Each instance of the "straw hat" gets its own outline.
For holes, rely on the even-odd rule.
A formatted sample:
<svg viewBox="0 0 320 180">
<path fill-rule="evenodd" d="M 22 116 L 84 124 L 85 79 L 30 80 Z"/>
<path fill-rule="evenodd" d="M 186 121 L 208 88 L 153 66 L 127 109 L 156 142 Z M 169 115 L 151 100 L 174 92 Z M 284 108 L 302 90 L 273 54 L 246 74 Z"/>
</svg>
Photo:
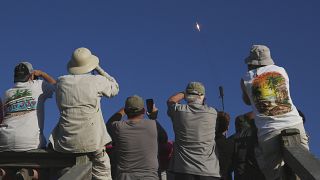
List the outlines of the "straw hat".
<svg viewBox="0 0 320 180">
<path fill-rule="evenodd" d="M 73 52 L 73 53 L 72 57 L 67 66 L 68 68 L 68 72 L 75 75 L 87 73 L 93 70 L 98 66 L 99 62 L 99 58 L 92 54 L 90 50 L 86 48 L 82 47 L 77 49 Z"/>
</svg>

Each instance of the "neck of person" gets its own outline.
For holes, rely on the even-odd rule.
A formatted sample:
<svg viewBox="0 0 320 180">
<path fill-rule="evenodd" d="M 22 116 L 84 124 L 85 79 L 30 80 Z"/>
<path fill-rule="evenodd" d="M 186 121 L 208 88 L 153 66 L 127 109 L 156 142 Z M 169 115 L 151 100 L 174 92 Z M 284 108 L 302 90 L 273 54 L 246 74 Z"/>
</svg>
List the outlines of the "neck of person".
<svg viewBox="0 0 320 180">
<path fill-rule="evenodd" d="M 144 114 L 139 115 L 134 117 L 132 117 L 128 119 L 130 122 L 135 122 L 133 123 L 137 122 L 141 122 L 139 121 L 143 120 L 144 116 Z"/>
</svg>

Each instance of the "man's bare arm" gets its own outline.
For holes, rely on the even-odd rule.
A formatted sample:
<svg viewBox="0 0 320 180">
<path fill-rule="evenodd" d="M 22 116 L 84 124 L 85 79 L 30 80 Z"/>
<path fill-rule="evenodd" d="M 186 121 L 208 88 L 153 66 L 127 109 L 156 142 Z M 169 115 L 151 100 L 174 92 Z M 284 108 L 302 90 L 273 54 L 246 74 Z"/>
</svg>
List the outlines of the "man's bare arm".
<svg viewBox="0 0 320 180">
<path fill-rule="evenodd" d="M 31 74 L 31 79 L 33 80 L 35 76 L 38 76 L 43 78 L 44 80 L 53 85 L 56 84 L 56 80 L 46 73 L 40 70 L 34 70 Z"/>
<path fill-rule="evenodd" d="M 169 105 L 179 103 L 183 98 L 184 100 L 185 94 L 182 92 L 180 92 L 172 96 L 167 100 L 167 104 Z"/>
</svg>

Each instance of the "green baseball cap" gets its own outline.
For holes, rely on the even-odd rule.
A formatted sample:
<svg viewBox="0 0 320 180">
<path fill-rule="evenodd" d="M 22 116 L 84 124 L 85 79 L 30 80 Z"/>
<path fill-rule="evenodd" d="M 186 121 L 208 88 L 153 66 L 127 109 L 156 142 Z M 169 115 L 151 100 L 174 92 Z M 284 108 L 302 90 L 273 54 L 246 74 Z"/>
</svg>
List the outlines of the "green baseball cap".
<svg viewBox="0 0 320 180">
<path fill-rule="evenodd" d="M 189 94 L 201 95 L 205 95 L 205 88 L 203 84 L 199 82 L 191 82 L 187 85 L 186 89 L 186 93 Z"/>
<path fill-rule="evenodd" d="M 141 97 L 137 95 L 135 95 L 128 97 L 126 100 L 125 104 L 125 108 L 127 112 L 135 113 L 141 111 L 144 107 L 144 101 Z"/>
</svg>

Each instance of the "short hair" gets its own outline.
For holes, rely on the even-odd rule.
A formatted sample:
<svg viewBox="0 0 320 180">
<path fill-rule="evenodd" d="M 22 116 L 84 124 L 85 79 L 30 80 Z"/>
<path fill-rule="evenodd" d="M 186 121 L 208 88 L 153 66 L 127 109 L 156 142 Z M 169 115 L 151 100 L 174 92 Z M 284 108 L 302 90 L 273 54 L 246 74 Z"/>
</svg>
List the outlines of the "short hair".
<svg viewBox="0 0 320 180">
<path fill-rule="evenodd" d="M 125 108 L 125 112 L 128 117 L 128 119 L 135 118 L 136 117 L 144 114 L 145 109 L 144 108 L 139 111 L 135 112 L 129 111 L 126 109 Z"/>
</svg>

